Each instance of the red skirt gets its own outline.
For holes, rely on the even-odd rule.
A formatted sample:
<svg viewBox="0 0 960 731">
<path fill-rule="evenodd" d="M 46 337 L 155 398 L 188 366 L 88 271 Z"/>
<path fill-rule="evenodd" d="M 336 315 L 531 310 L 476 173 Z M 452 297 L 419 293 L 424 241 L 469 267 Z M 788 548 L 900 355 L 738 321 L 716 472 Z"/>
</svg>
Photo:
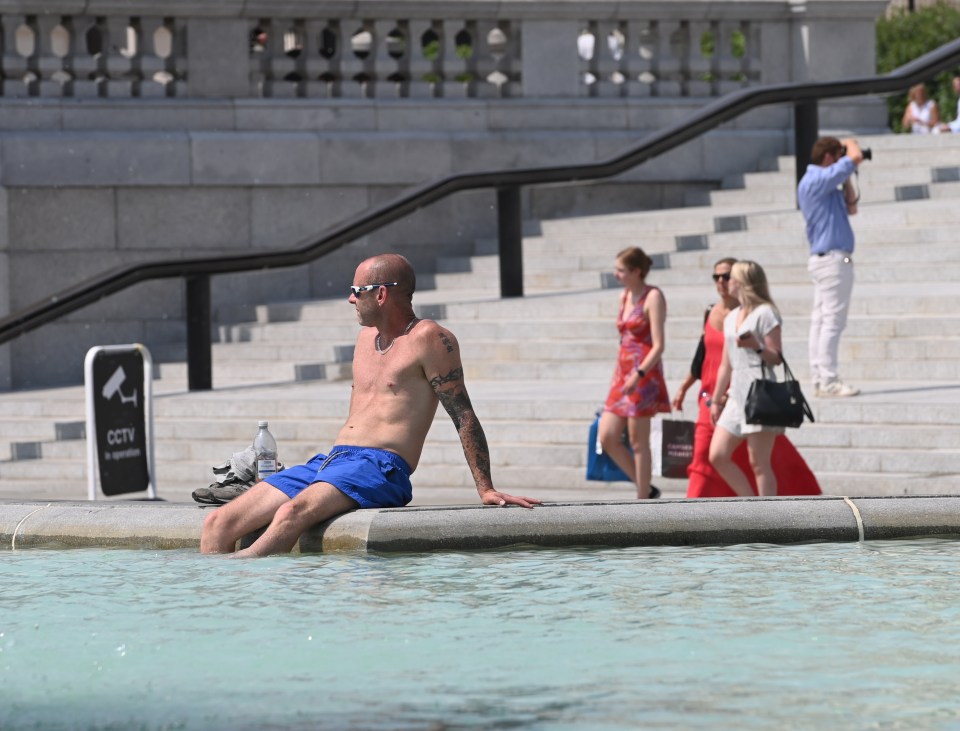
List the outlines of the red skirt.
<svg viewBox="0 0 960 731">
<path fill-rule="evenodd" d="M 785 435 L 779 435 L 775 442 L 771 459 L 778 486 L 778 495 L 820 495 L 822 492 L 816 478 L 803 458 Z M 736 495 L 709 462 L 709 447 L 714 431 L 713 425 L 701 421 L 696 424 L 693 460 L 688 469 L 688 498 L 723 497 L 736 497 Z M 755 476 L 750 466 L 745 439 L 732 454 L 733 460 L 744 473 L 748 480 L 754 493 L 758 494 Z"/>
</svg>

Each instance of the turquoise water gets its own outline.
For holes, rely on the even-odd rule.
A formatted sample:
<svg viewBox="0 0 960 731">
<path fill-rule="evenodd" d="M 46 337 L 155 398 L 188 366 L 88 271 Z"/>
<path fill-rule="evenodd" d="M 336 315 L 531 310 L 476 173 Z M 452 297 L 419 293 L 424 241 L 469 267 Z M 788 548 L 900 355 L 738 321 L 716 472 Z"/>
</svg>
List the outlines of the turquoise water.
<svg viewBox="0 0 960 731">
<path fill-rule="evenodd" d="M 445 731 L 449 729 L 960 729 L 960 542 L 930 541 L 853 544 L 453 553 L 392 556 L 340 555 L 283 556 L 251 562 L 202 557 L 192 552 L 26 551 L 0 553 L 0 730 L 117 729 L 272 730 L 317 729 Z"/>
</svg>

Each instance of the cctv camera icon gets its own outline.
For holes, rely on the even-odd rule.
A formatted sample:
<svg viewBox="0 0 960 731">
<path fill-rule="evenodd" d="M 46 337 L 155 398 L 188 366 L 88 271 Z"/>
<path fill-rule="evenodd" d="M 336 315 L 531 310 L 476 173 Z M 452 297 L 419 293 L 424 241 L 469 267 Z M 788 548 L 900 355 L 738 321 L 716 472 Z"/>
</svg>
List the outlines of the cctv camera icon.
<svg viewBox="0 0 960 731">
<path fill-rule="evenodd" d="M 132 396 L 125 396 L 120 389 L 126 378 L 125 371 L 120 365 L 103 387 L 102 392 L 102 396 L 107 400 L 112 399 L 114 395 L 119 394 L 122 403 L 133 403 L 136 407 L 137 403 L 137 391 L 135 388 Z"/>
</svg>

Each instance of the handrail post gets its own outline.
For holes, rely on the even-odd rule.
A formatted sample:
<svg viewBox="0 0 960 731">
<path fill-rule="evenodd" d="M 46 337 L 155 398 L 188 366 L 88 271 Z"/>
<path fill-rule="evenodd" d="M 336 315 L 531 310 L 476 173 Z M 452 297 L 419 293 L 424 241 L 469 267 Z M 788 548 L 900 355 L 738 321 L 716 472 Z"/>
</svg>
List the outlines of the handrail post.
<svg viewBox="0 0 960 731">
<path fill-rule="evenodd" d="M 518 185 L 497 188 L 498 234 L 501 297 L 523 297 L 522 220 L 521 189 Z"/>
<path fill-rule="evenodd" d="M 810 156 L 811 150 L 819 135 L 818 108 L 818 101 L 815 99 L 794 103 L 794 138 L 796 173 L 795 171 L 796 182 L 798 185 L 810 162 Z"/>
<path fill-rule="evenodd" d="M 189 391 L 212 390 L 212 349 L 210 276 L 205 274 L 186 277 L 187 364 Z"/>
</svg>

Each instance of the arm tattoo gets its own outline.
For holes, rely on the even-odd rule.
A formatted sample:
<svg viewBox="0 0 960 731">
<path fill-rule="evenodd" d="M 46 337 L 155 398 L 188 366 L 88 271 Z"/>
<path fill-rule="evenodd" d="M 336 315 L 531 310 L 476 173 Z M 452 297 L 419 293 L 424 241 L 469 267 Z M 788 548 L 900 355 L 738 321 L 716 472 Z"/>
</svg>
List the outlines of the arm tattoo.
<svg viewBox="0 0 960 731">
<path fill-rule="evenodd" d="M 452 369 L 448 374 L 434 377 L 429 382 L 433 389 L 442 400 L 442 394 L 439 388 L 444 384 L 463 379 L 463 367 Z"/>
<path fill-rule="evenodd" d="M 467 393 L 459 388 L 440 391 L 437 383 L 434 387 L 441 403 L 451 418 L 460 437 L 467 463 L 478 488 L 492 487 L 491 471 L 489 449 L 482 426 L 477 418 Z M 462 370 L 457 368 L 452 374 Z"/>
<path fill-rule="evenodd" d="M 453 351 L 454 349 L 453 345 L 451 341 L 446 332 L 442 331 L 439 334 L 439 336 L 448 353 Z"/>
<path fill-rule="evenodd" d="M 435 387 L 439 399 L 444 408 L 450 416 L 459 433 L 463 424 L 463 417 L 468 412 L 472 412 L 472 405 L 468 396 L 465 392 L 460 389 L 454 389 L 442 391 Z"/>
</svg>

